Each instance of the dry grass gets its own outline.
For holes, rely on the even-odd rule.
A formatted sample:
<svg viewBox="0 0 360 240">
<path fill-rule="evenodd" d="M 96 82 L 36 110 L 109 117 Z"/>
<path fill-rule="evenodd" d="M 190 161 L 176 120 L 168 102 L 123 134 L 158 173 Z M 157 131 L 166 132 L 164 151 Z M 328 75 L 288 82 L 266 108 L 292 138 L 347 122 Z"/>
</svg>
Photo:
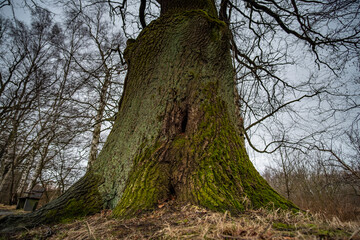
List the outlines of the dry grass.
<svg viewBox="0 0 360 240">
<path fill-rule="evenodd" d="M 23 214 L 27 212 L 21 209 L 16 209 L 16 205 L 8 205 L 0 204 L 0 218 L 9 214 Z"/>
<path fill-rule="evenodd" d="M 0 211 L 12 211 L 16 210 L 16 205 L 5 205 L 0 203 Z"/>
<path fill-rule="evenodd" d="M 360 239 L 360 234 L 358 231 L 360 227 L 359 223 L 350 222 L 344 223 L 335 218 L 331 220 L 327 220 L 320 216 L 311 216 L 306 213 L 299 213 L 295 214 L 285 211 L 270 211 L 266 210 L 248 211 L 239 216 L 232 216 L 227 213 L 219 213 L 213 212 L 194 206 L 190 206 L 176 207 L 168 205 L 156 211 L 144 214 L 136 218 L 125 220 L 111 219 L 111 211 L 104 211 L 98 214 L 66 224 L 61 224 L 50 226 L 42 226 L 38 228 L 21 233 L 15 236 L 11 236 L 10 239 L 66 239 L 70 240 L 95 239 L 202 239 Z"/>
</svg>

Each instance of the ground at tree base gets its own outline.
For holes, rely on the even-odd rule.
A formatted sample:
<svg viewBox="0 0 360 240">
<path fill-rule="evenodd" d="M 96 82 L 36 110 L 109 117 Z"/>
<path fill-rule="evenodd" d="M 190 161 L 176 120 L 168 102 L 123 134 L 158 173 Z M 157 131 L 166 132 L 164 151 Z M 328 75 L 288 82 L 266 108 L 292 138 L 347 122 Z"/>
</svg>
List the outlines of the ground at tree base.
<svg viewBox="0 0 360 240">
<path fill-rule="evenodd" d="M 172 206 L 171 203 L 159 204 L 159 209 L 128 220 L 111 219 L 111 211 L 103 211 L 95 215 L 73 221 L 69 223 L 63 223 L 55 225 L 44 225 L 40 227 L 10 235 L 1 236 L 0 239 L 66 239 L 70 240 L 91 239 L 200 239 L 360 239 L 360 222 L 342 222 L 337 219 L 328 220 L 322 217 L 301 212 L 295 214 L 291 212 L 282 210 L 272 211 L 263 209 L 257 210 L 249 210 L 238 216 L 232 216 L 228 213 L 213 212 L 196 206 L 187 205 L 182 207 L 176 206 Z"/>
</svg>

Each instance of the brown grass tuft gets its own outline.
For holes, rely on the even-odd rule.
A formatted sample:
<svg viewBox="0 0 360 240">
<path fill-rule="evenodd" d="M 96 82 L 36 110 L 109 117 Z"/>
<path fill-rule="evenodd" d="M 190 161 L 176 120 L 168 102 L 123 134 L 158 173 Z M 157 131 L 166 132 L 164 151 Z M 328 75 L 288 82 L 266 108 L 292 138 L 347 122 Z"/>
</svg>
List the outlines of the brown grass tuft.
<svg viewBox="0 0 360 240">
<path fill-rule="evenodd" d="M 231 216 L 228 212 L 222 213 L 214 212 L 195 206 L 185 205 L 187 206 L 177 207 L 169 205 L 150 213 L 145 213 L 138 217 L 127 220 L 111 219 L 111 211 L 104 211 L 98 214 L 66 224 L 59 224 L 51 226 L 42 226 L 38 228 L 17 234 L 9 239 L 54 239 L 77 240 L 90 239 L 94 240 L 103 239 L 193 239 L 304 239 L 360 239 L 360 235 L 359 231 L 360 227 L 359 223 L 351 222 L 342 222 L 336 218 L 329 220 L 319 215 L 312 215 L 300 212 L 295 214 L 290 212 L 281 210 L 273 211 L 264 210 L 264 209 L 248 211 L 238 216 Z"/>
</svg>

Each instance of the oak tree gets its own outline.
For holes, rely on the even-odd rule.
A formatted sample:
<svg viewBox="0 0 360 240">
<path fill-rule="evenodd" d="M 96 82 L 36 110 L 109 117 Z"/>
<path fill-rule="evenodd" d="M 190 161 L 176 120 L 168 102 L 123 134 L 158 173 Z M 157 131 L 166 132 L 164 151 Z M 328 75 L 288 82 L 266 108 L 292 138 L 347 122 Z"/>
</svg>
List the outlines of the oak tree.
<svg viewBox="0 0 360 240">
<path fill-rule="evenodd" d="M 44 223 L 82 216 L 97 212 L 103 208 L 113 209 L 113 215 L 117 217 L 129 217 L 142 212 L 156 209 L 158 204 L 171 200 L 179 204 L 193 204 L 220 211 L 240 212 L 249 206 L 254 208 L 265 207 L 296 209 L 294 205 L 274 191 L 254 168 L 245 150 L 243 120 L 239 111 L 236 78 L 231 50 L 238 63 L 252 70 L 256 81 L 262 78 L 261 73 L 274 78 L 271 69 L 264 68 L 259 58 L 253 60 L 241 52 L 229 27 L 230 12 L 235 11 L 249 19 L 249 30 L 256 32 L 252 25 L 263 26 L 271 30 L 275 25 L 285 32 L 303 41 L 311 47 L 319 64 L 323 63 L 316 49 L 339 42 L 351 46 L 357 43 L 358 32 L 346 38 L 338 39 L 319 34 L 311 28 L 312 24 L 308 17 L 301 18 L 295 0 L 290 3 L 295 10 L 290 12 L 274 1 L 261 2 L 250 0 L 245 0 L 244 9 L 250 8 L 250 15 L 231 1 L 221 0 L 218 13 L 214 0 L 158 0 L 161 10 L 161 16 L 146 26 L 145 14 L 146 1 L 142 0 L 139 15 L 143 29 L 137 38 L 128 40 L 124 55 L 128 68 L 124 89 L 114 126 L 101 152 L 88 170 L 85 176 L 60 197 L 37 211 L 25 216 L 13 216 L 0 220 L 4 230 L 9 230 L 23 226 L 29 227 Z M 259 119 L 256 124 L 268 118 L 291 102 L 273 108 L 268 116 Z M 312 94 L 301 96 L 296 101 L 319 94 L 318 89 Z M 294 23 L 298 23 L 297 32 L 292 28 Z M 288 86 L 279 79 L 280 84 Z"/>
</svg>

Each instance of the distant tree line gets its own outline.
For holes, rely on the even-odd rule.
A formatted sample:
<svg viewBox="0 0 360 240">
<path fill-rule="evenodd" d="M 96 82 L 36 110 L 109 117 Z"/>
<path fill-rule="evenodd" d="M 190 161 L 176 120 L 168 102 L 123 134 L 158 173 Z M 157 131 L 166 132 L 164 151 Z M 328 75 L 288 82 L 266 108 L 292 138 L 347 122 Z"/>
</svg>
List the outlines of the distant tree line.
<svg viewBox="0 0 360 240">
<path fill-rule="evenodd" d="M 360 165 L 359 166 L 360 151 L 358 151 L 356 156 L 352 156 L 352 166 L 353 173 L 350 172 L 343 166 L 339 162 L 334 156 L 328 156 L 322 152 L 312 153 L 301 153 L 297 151 L 290 151 L 282 149 L 280 152 L 279 157 L 275 159 L 272 165 L 267 167 L 263 175 L 268 182 L 280 193 L 296 204 L 302 209 L 311 211 L 313 213 L 319 213 L 330 218 L 336 217 L 344 221 L 359 221 L 360 211 L 359 201 L 360 197 Z M 353 142 L 354 146 L 359 149 L 359 142 Z"/>
</svg>

